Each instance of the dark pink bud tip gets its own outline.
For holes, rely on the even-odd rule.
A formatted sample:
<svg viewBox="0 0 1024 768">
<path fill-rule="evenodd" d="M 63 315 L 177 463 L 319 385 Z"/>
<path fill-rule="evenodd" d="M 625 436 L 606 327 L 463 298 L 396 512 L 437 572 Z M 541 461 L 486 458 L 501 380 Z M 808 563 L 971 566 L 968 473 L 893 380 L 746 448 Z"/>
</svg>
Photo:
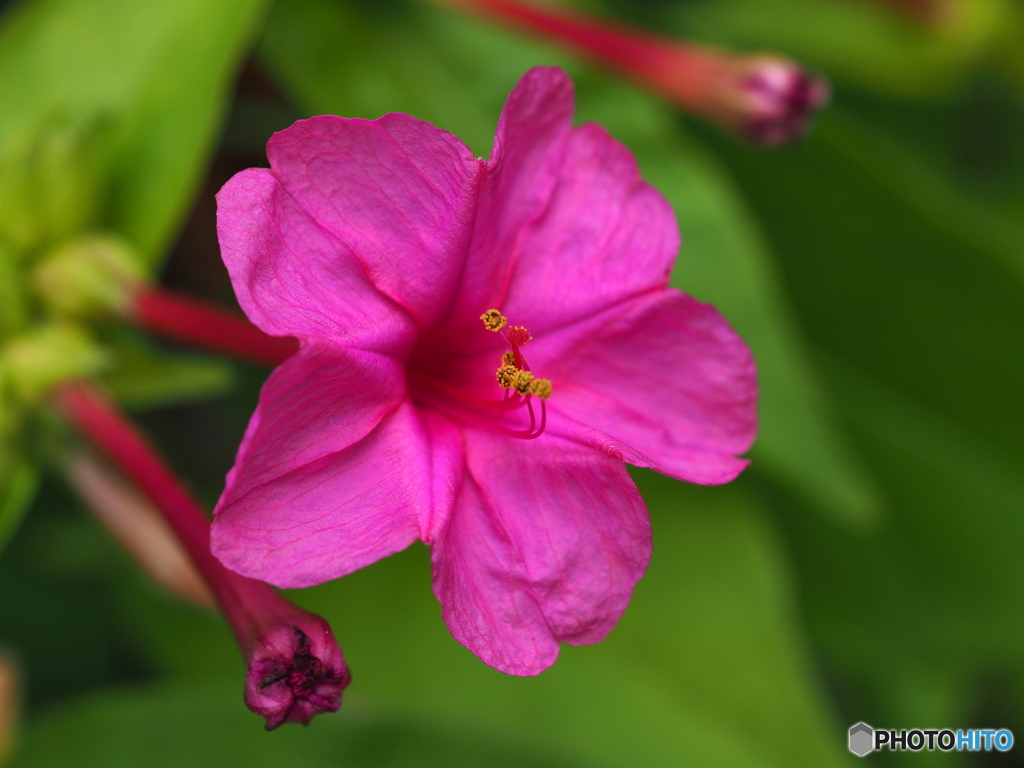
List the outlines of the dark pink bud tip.
<svg viewBox="0 0 1024 768">
<path fill-rule="evenodd" d="M 341 652 L 327 624 L 317 617 L 314 622 L 307 622 L 306 631 L 294 625 L 284 625 L 258 636 L 255 640 L 247 674 L 245 700 L 252 711 L 266 718 L 266 730 L 272 730 L 286 722 L 300 722 L 307 726 L 314 716 L 322 712 L 333 712 L 339 709 L 343 690 L 348 686 L 351 677 Z"/>
<path fill-rule="evenodd" d="M 829 100 L 830 92 L 827 82 L 809 74 L 798 65 L 784 60 L 760 58 L 741 82 L 741 89 L 747 101 L 746 118 L 742 130 L 751 140 L 766 146 L 778 146 L 801 138 L 806 132 L 813 117 Z"/>
</svg>

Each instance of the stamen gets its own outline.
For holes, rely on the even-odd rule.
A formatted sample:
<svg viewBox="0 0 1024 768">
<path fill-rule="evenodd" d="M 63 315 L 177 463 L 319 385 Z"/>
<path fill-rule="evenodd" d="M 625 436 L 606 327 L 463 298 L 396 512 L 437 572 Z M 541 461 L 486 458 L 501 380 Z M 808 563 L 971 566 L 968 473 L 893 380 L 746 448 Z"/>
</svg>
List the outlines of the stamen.
<svg viewBox="0 0 1024 768">
<path fill-rule="evenodd" d="M 503 329 L 507 324 L 507 318 L 501 314 L 500 310 L 494 309 L 490 309 L 479 317 L 483 321 L 485 328 L 493 332 L 497 332 Z"/>
<path fill-rule="evenodd" d="M 502 388 L 508 389 L 512 387 L 517 375 L 520 371 L 515 365 L 505 364 L 498 368 L 496 373 L 497 381 Z"/>
<path fill-rule="evenodd" d="M 512 326 L 506 333 L 506 339 L 513 348 L 521 346 L 525 344 L 533 338 L 528 329 L 522 326 Z"/>
<path fill-rule="evenodd" d="M 521 439 L 533 439 L 540 436 L 546 428 L 546 400 L 553 393 L 550 379 L 536 379 L 519 348 L 533 338 L 528 329 L 523 326 L 507 327 L 507 318 L 497 309 L 490 309 L 480 316 L 485 328 L 502 336 L 512 349 L 503 353 L 495 375 L 498 385 L 505 390 L 501 401 L 483 400 L 445 381 L 414 370 L 410 370 L 410 379 L 414 380 L 425 390 L 433 389 L 441 397 L 429 399 L 433 406 L 458 418 L 477 422 L 501 434 Z M 506 417 L 512 417 L 515 411 L 525 406 L 529 417 L 529 425 L 524 429 L 514 429 L 507 425 Z M 540 416 L 539 420 L 532 401 L 535 395 L 540 402 Z"/>
<path fill-rule="evenodd" d="M 530 386 L 534 379 L 533 375 L 530 371 L 522 370 L 517 370 L 512 378 L 511 387 L 521 394 L 525 395 L 529 393 Z"/>
<path fill-rule="evenodd" d="M 551 396 L 552 392 L 552 384 L 550 380 L 546 379 L 533 379 L 529 384 L 529 393 L 536 396 L 542 400 L 545 400 Z"/>
</svg>

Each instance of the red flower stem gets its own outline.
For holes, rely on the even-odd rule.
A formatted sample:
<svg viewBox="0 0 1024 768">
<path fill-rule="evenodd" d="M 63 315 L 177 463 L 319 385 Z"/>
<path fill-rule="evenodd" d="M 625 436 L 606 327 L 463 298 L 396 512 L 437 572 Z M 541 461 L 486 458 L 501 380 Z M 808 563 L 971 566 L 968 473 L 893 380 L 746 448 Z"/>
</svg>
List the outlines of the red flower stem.
<svg viewBox="0 0 1024 768">
<path fill-rule="evenodd" d="M 261 365 L 277 366 L 298 350 L 298 341 L 290 337 L 276 337 L 266 334 L 242 316 L 211 303 L 153 286 L 146 286 L 136 291 L 129 313 L 130 319 L 144 329 L 169 339 L 197 346 L 218 353 Z"/>
<path fill-rule="evenodd" d="M 299 610 L 265 583 L 243 577 L 225 568 L 211 553 L 209 543 L 210 523 L 203 510 L 161 458 L 154 446 L 138 431 L 127 416 L 95 386 L 82 380 L 60 384 L 53 393 L 56 408 L 80 435 L 103 451 L 159 509 L 185 547 L 196 566 L 210 587 L 244 653 L 248 654 L 256 631 L 274 616 L 290 615 Z"/>
<path fill-rule="evenodd" d="M 516 27 L 525 33 L 540 35 L 600 65 L 610 66 L 690 111 L 703 113 L 713 107 L 713 92 L 717 88 L 727 57 L 712 49 L 687 43 L 550 4 L 518 2 L 514 0 L 438 0 L 443 3 L 495 22 Z"/>
<path fill-rule="evenodd" d="M 947 0 L 874 0 L 880 4 L 893 8 L 902 13 L 928 25 L 938 25 L 946 21 L 952 16 L 955 9 L 952 3 Z"/>
</svg>

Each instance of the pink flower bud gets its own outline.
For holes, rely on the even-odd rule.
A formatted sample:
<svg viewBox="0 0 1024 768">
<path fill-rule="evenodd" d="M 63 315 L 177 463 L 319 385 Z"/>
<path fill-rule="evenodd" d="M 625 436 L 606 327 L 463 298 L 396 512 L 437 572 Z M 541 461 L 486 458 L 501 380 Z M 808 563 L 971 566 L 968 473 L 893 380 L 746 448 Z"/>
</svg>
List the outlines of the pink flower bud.
<svg viewBox="0 0 1024 768">
<path fill-rule="evenodd" d="M 732 88 L 723 87 L 720 92 L 719 119 L 750 140 L 765 146 L 778 146 L 800 138 L 806 131 L 812 116 L 829 100 L 829 88 L 823 79 L 812 77 L 796 63 L 771 56 L 755 56 L 750 58 L 736 59 L 731 63 L 735 83 Z"/>
<path fill-rule="evenodd" d="M 300 722 L 306 726 L 317 713 L 335 711 L 339 708 L 342 692 L 351 679 L 338 646 L 327 623 L 319 617 L 309 614 L 305 619 L 291 624 L 284 624 L 265 630 L 254 638 L 246 680 L 245 702 L 252 711 L 267 718 L 266 729 L 271 730 L 285 722 Z"/>
<path fill-rule="evenodd" d="M 247 664 L 245 699 L 250 709 L 266 718 L 268 731 L 287 721 L 307 724 L 317 713 L 337 711 L 350 677 L 341 651 L 325 620 L 292 604 L 268 584 L 236 574 L 223 566 L 209 551 L 210 523 L 200 507 L 165 464 L 152 445 L 100 391 L 87 383 L 70 381 L 54 389 L 54 403 L 76 431 L 102 450 L 138 487 L 158 509 L 183 546 L 213 594 L 242 651 Z"/>
<path fill-rule="evenodd" d="M 550 4 L 512 0 L 440 0 L 446 4 L 533 35 L 539 35 L 602 66 L 615 70 L 687 111 L 715 120 L 747 139 L 765 146 L 776 146 L 798 139 L 805 133 L 814 114 L 828 102 L 829 88 L 825 81 L 808 73 L 800 65 L 782 58 L 763 55 L 744 57 L 681 41 Z"/>
</svg>

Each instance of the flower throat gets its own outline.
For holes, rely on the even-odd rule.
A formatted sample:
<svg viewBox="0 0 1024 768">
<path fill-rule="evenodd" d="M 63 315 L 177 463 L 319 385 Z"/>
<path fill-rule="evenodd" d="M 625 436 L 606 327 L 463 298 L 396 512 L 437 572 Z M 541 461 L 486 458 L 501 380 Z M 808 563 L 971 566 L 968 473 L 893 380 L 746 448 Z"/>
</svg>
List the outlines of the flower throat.
<svg viewBox="0 0 1024 768">
<path fill-rule="evenodd" d="M 534 439 L 544 432 L 546 424 L 546 399 L 552 394 L 552 384 L 550 380 L 535 377 L 521 351 L 522 346 L 532 339 L 530 332 L 523 326 L 508 326 L 507 318 L 497 309 L 490 309 L 480 317 L 486 329 L 501 335 L 511 348 L 503 354 L 496 375 L 497 382 L 505 391 L 499 414 L 525 406 L 529 414 L 530 422 L 528 429 L 518 431 L 501 429 L 508 434 L 525 439 Z M 534 396 L 540 401 L 540 415 L 539 424 L 532 402 Z"/>
</svg>

